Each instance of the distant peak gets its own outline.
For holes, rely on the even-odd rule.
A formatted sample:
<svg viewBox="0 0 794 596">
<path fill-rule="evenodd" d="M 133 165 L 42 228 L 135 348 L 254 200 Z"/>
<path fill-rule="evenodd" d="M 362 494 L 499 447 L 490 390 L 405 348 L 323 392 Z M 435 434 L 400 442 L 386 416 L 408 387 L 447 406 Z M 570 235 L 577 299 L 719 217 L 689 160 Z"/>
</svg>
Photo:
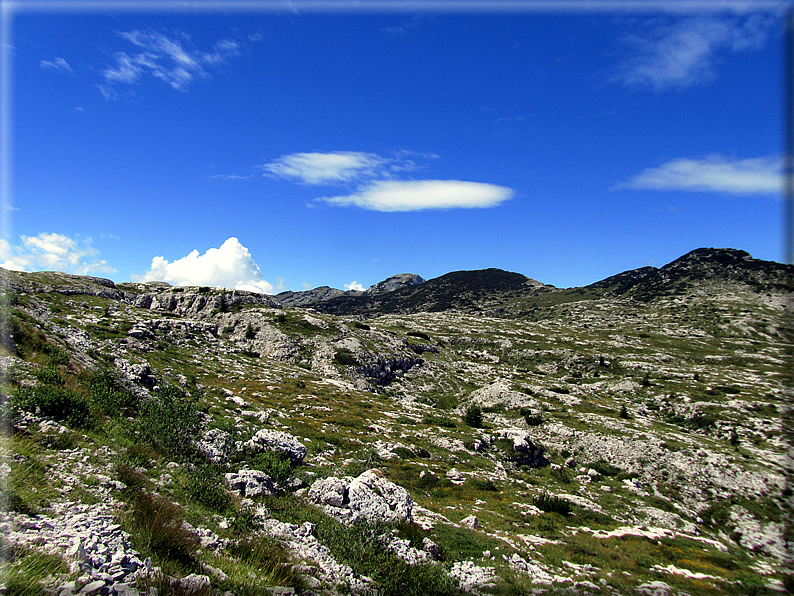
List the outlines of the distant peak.
<svg viewBox="0 0 794 596">
<path fill-rule="evenodd" d="M 365 292 L 366 294 L 375 295 L 393 291 L 403 287 L 421 284 L 425 282 L 423 278 L 416 274 L 412 273 L 404 273 L 389 277 L 389 278 L 371 286 Z"/>
</svg>

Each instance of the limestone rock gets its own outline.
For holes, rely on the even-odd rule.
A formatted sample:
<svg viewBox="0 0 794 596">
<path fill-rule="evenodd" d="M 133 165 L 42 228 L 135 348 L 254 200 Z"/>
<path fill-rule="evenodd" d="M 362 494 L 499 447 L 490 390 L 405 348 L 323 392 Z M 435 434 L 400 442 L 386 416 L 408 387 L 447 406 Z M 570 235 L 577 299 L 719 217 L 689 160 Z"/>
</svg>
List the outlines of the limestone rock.
<svg viewBox="0 0 794 596">
<path fill-rule="evenodd" d="M 252 497 L 262 495 L 271 495 L 275 494 L 275 488 L 269 476 L 263 472 L 256 470 L 243 469 L 235 473 L 226 473 L 225 478 L 231 489 L 244 497 Z"/>
<path fill-rule="evenodd" d="M 360 520 L 375 522 L 390 522 L 410 519 L 413 506 L 413 502 L 408 492 L 403 488 L 387 480 L 380 471 L 372 469 L 365 472 L 356 478 L 345 477 L 341 478 L 331 477 L 315 481 L 306 496 L 312 501 L 325 506 L 328 513 L 345 522 L 350 523 Z"/>
<path fill-rule="evenodd" d="M 307 449 L 305 445 L 295 437 L 289 433 L 267 429 L 261 429 L 248 441 L 242 444 L 242 448 L 254 454 L 264 452 L 269 450 L 281 452 L 288 455 L 293 465 L 300 464 L 303 460 L 307 453 Z"/>
</svg>

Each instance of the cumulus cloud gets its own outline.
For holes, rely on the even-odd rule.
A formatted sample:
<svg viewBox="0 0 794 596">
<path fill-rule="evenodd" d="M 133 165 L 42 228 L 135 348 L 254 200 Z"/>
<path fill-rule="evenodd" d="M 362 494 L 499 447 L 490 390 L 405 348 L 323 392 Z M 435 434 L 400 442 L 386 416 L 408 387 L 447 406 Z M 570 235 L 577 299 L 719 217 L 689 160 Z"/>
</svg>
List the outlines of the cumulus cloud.
<svg viewBox="0 0 794 596">
<path fill-rule="evenodd" d="M 51 61 L 40 61 L 40 68 L 59 70 L 65 72 L 72 72 L 72 69 L 68 63 L 62 57 L 58 57 Z"/>
<path fill-rule="evenodd" d="M 628 181 L 616 185 L 615 189 L 634 189 L 677 190 L 739 194 L 775 194 L 781 191 L 781 177 L 778 156 L 731 160 L 719 155 L 713 155 L 699 159 L 682 158 L 673 160 L 658 167 L 645 169 Z"/>
<path fill-rule="evenodd" d="M 230 58 L 239 55 L 240 51 L 239 43 L 228 39 L 217 42 L 210 52 L 203 52 L 188 46 L 190 42 L 189 36 L 183 34 L 178 37 L 169 37 L 159 32 L 134 30 L 129 32 L 121 32 L 120 36 L 130 42 L 140 50 L 135 53 L 119 52 L 114 55 L 115 64 L 104 69 L 102 74 L 106 82 L 112 84 L 118 83 L 131 84 L 138 82 L 143 75 L 149 74 L 165 82 L 175 89 L 185 92 L 194 80 L 209 76 L 205 67 L 210 66 L 217 67 Z M 113 99 L 113 95 L 107 87 L 100 86 L 100 90 L 106 98 Z"/>
<path fill-rule="evenodd" d="M 366 289 L 363 285 L 358 282 L 354 280 L 348 284 L 344 284 L 344 288 L 349 291 L 363 291 Z"/>
<path fill-rule="evenodd" d="M 714 65 L 715 55 L 721 51 L 737 52 L 762 48 L 775 25 L 771 16 L 751 15 L 744 18 L 696 17 L 681 20 L 671 25 L 655 25 L 645 36 L 633 35 L 624 40 L 633 48 L 633 52 L 616 67 L 613 79 L 629 87 L 650 87 L 657 91 L 693 86 L 707 82 L 716 76 Z"/>
<path fill-rule="evenodd" d="M 315 185 L 335 184 L 349 182 L 365 177 L 372 177 L 382 171 L 388 162 L 376 154 L 363 152 L 341 151 L 323 153 L 318 152 L 308 153 L 297 153 L 285 155 L 271 162 L 259 166 L 266 174 L 276 177 L 294 180 L 304 184 Z"/>
<path fill-rule="evenodd" d="M 373 183 L 361 189 L 357 193 L 344 196 L 323 197 L 316 200 L 332 205 L 341 206 L 357 206 L 365 209 L 384 212 L 413 211 L 433 209 L 472 208 L 494 207 L 511 198 L 514 194 L 512 189 L 484 183 L 450 180 L 436 180 L 402 181 L 386 180 Z"/>
<path fill-rule="evenodd" d="M 197 249 L 186 256 L 171 262 L 161 256 L 154 257 L 149 271 L 142 275 L 132 275 L 134 281 L 165 281 L 175 285 L 199 285 L 251 291 L 268 294 L 273 294 L 273 285 L 263 279 L 262 273 L 247 249 L 235 237 L 231 237 L 218 248 L 210 248 L 202 256 Z"/>
<path fill-rule="evenodd" d="M 15 246 L 4 240 L 0 240 L 0 267 L 20 271 L 53 270 L 82 275 L 99 272 L 106 273 L 113 273 L 117 271 L 109 266 L 106 261 L 97 259 L 98 251 L 92 247 L 90 238 L 76 240 L 67 236 L 55 233 L 41 233 L 36 236 L 20 236 L 21 244 Z"/>
</svg>

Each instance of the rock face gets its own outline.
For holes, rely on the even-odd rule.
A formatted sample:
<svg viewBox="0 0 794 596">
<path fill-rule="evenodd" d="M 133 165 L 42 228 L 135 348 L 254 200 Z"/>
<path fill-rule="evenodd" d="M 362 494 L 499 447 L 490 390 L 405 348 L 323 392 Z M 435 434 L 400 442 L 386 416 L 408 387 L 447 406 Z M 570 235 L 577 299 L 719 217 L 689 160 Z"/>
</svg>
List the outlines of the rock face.
<svg viewBox="0 0 794 596">
<path fill-rule="evenodd" d="M 418 275 L 411 273 L 405 273 L 392 276 L 380 282 L 369 287 L 364 293 L 368 295 L 376 295 L 389 292 L 406 287 L 417 285 L 426 281 Z"/>
<path fill-rule="evenodd" d="M 308 491 L 308 499 L 323 506 L 328 513 L 347 523 L 353 523 L 360 520 L 372 522 L 387 522 L 407 520 L 411 518 L 413 502 L 408 492 L 403 488 L 387 480 L 379 470 L 372 469 L 365 472 L 356 478 L 346 477 L 342 478 L 330 477 L 316 481 Z"/>
</svg>

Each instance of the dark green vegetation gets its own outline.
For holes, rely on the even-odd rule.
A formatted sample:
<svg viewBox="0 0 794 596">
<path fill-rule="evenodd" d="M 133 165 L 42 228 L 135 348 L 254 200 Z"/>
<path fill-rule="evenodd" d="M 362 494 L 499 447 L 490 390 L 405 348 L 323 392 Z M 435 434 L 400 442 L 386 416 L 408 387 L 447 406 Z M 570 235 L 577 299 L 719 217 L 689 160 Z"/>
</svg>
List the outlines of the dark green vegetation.
<svg viewBox="0 0 794 596">
<path fill-rule="evenodd" d="M 791 321 L 783 316 L 791 294 L 791 268 L 755 261 L 740 252 L 701 250 L 664 267 L 627 272 L 588 287 L 560 290 L 502 271 L 459 272 L 390 293 L 332 299 L 311 311 L 273 306 L 265 298 L 207 288 L 175 288 L 154 284 L 115 284 L 53 273 L 7 275 L 10 341 L 3 354 L 14 362 L 3 384 L 8 507 L 16 512 L 47 517 L 59 500 L 97 503 L 100 471 L 127 486 L 111 493 L 122 504 L 116 514 L 136 547 L 164 570 L 147 580 L 163 594 L 176 592 L 175 578 L 217 567 L 228 579 L 213 576 L 210 594 L 260 595 L 271 585 L 310 589 L 284 537 L 261 531 L 264 519 L 314 524 L 316 537 L 339 562 L 372 579 L 383 594 L 460 594 L 450 571 L 469 565 L 493 569 L 492 583 L 482 593 L 528 594 L 546 584 L 561 588 L 586 579 L 605 594 L 631 594 L 642 584 L 660 580 L 687 594 L 770 594 L 788 580 L 782 570 L 780 548 L 792 492 L 783 490 L 781 433 Z M 297 492 L 323 476 L 355 476 L 372 467 L 409 491 L 416 505 L 413 522 L 341 525 Z M 308 448 L 305 465 L 296 465 L 278 452 L 234 451 L 223 464 L 211 462 L 195 448 L 195 439 L 214 429 L 228 433 L 230 442 L 243 444 L 263 427 L 290 433 Z M 12 561 L 6 583 L 21 594 L 49 576 L 68 574 L 69 559 L 1 544 Z M 265 472 L 277 487 L 276 494 L 245 500 L 229 491 L 224 474 L 244 467 Z M 410 567 L 386 546 L 391 535 L 421 549 L 425 537 L 439 547 L 434 560 Z M 65 452 L 75 450 L 94 468 L 63 483 L 52 474 Z M 230 543 L 222 552 L 200 547 L 193 528 L 206 528 Z M 408 342 L 412 337 L 439 348 L 418 355 Z M 514 555 L 533 564 L 531 575 L 506 562 Z M 170 310 L 134 306 L 148 297 L 171 305 Z M 474 514 L 478 527 L 460 524 Z M 44 417 L 66 428 L 38 424 Z M 326 581 L 314 593 L 335 589 Z"/>
</svg>

